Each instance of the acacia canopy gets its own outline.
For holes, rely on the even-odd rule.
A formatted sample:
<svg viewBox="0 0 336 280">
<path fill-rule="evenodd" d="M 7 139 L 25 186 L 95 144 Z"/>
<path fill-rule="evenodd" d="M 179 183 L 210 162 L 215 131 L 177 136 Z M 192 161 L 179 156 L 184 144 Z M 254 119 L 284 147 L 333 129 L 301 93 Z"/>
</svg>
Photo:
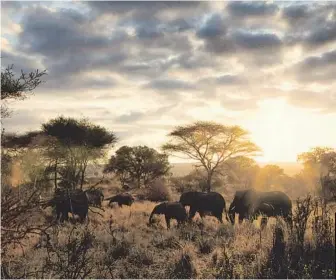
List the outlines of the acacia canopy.
<svg viewBox="0 0 336 280">
<path fill-rule="evenodd" d="M 168 135 L 170 141 L 161 147 L 162 149 L 167 152 L 178 156 L 182 154 L 191 159 L 198 161 L 203 168 L 207 171 L 208 192 L 211 188 L 211 181 L 213 173 L 229 159 L 241 156 L 251 156 L 256 155 L 260 151 L 259 147 L 248 139 L 248 132 L 239 126 L 228 126 L 212 122 L 199 121 L 192 124 L 191 125 L 179 126 Z"/>
</svg>

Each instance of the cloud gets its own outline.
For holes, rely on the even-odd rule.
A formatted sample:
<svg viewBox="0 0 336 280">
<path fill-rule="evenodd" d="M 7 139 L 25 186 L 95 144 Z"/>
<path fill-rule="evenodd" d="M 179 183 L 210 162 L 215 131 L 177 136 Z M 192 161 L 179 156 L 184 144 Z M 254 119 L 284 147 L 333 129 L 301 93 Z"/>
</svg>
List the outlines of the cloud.
<svg viewBox="0 0 336 280">
<path fill-rule="evenodd" d="M 274 49 L 279 48 L 282 44 L 282 42 L 277 35 L 273 33 L 255 32 L 242 31 L 238 31 L 232 34 L 233 39 L 237 45 L 239 47 L 245 49 L 265 49 L 270 48 Z"/>
<path fill-rule="evenodd" d="M 322 90 L 334 84 L 335 67 L 333 45 L 335 41 L 335 3 L 302 3 L 230 2 L 226 5 L 202 2 L 76 2 L 43 3 L 5 4 L 12 14 L 3 23 L 5 29 L 17 25 L 22 32 L 2 35 L 8 47 L 2 51 L 2 66 L 13 63 L 17 69 L 48 69 L 47 81 L 36 90 L 37 97 L 51 99 L 69 97 L 94 104 L 107 103 L 109 108 L 105 108 L 105 114 L 84 110 L 82 104 L 72 103 L 72 107 L 86 112 L 109 126 L 117 125 L 122 126 L 149 121 L 154 125 L 155 118 L 169 122 L 178 117 L 180 121 L 196 118 L 197 112 L 192 117 L 183 111 L 191 108 L 206 107 L 212 102 L 232 111 L 256 110 L 259 99 L 288 95 L 268 87 L 280 88 L 287 82 L 308 95 L 313 83 L 318 83 Z M 173 108 L 166 111 L 155 113 L 153 108 L 165 102 L 181 104 L 180 113 Z M 279 20 L 269 23 L 271 16 Z M 300 106 L 300 98 L 294 106 Z M 306 106 L 302 98 L 302 106 Z M 195 104 L 195 100 L 203 105 Z"/>
<path fill-rule="evenodd" d="M 293 66 L 290 71 L 294 74 L 297 79 L 307 82 L 316 82 L 333 81 L 335 80 L 336 62 L 336 49 L 331 51 L 323 53 L 318 56 L 309 56 L 304 59 Z"/>
<path fill-rule="evenodd" d="M 219 36 L 225 34 L 226 30 L 226 26 L 225 26 L 223 18 L 219 14 L 215 14 L 206 20 L 206 22 L 200 28 L 197 32 L 197 36 L 201 38 L 210 38 Z"/>
<path fill-rule="evenodd" d="M 318 27 L 314 30 L 310 32 L 306 39 L 306 44 L 313 46 L 318 45 L 324 44 L 335 40 L 336 38 L 336 24 L 335 20 L 331 20 L 333 21 L 327 22 L 323 25 Z"/>
<path fill-rule="evenodd" d="M 116 122 L 119 123 L 126 123 L 133 122 L 138 120 L 144 116 L 145 116 L 145 113 L 139 112 L 132 112 L 129 114 L 124 114 L 116 118 Z"/>
<path fill-rule="evenodd" d="M 196 89 L 195 85 L 192 84 L 192 83 L 181 80 L 175 79 L 158 79 L 160 80 L 155 80 L 151 82 L 150 82 L 144 87 L 149 88 L 150 88 L 161 91 L 167 91 L 194 90 Z"/>
<path fill-rule="evenodd" d="M 305 90 L 295 90 L 288 94 L 287 99 L 292 105 L 307 109 L 318 110 L 325 113 L 336 113 L 336 91 L 331 90 L 326 92 L 320 92 Z"/>
<path fill-rule="evenodd" d="M 249 2 L 237 1 L 228 2 L 227 9 L 230 15 L 238 17 L 259 16 L 267 16 L 275 14 L 278 10 L 277 4 L 273 4 L 261 1 L 251 1 Z"/>
<path fill-rule="evenodd" d="M 310 15 L 309 6 L 307 5 L 302 4 L 298 5 L 293 5 L 286 7 L 282 10 L 282 16 L 292 24 L 296 23 L 300 20 L 305 19 Z"/>
</svg>

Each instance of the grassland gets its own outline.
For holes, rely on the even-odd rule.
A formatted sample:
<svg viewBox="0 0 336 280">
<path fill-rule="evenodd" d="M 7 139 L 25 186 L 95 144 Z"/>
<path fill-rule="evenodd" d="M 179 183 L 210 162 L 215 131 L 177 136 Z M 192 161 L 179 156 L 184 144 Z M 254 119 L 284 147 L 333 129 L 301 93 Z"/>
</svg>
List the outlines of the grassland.
<svg viewBox="0 0 336 280">
<path fill-rule="evenodd" d="M 174 220 L 171 229 L 167 231 L 163 216 L 156 216 L 154 225 L 149 226 L 148 221 L 149 215 L 156 203 L 145 201 L 137 201 L 130 207 L 122 207 L 114 206 L 110 208 L 104 205 L 103 210 L 94 209 L 101 214 L 90 212 L 88 221 L 84 224 L 70 222 L 63 225 L 55 224 L 46 230 L 47 234 L 40 237 L 34 236 L 26 240 L 24 248 L 12 248 L 11 260 L 8 270 L 12 276 L 26 278 L 228 278 L 334 278 L 334 260 L 335 228 L 325 216 L 319 229 L 313 228 L 314 216 L 310 217 L 302 245 L 297 238 L 297 229 L 288 230 L 281 220 L 272 218 L 266 228 L 261 229 L 258 221 L 233 226 L 227 222 L 220 224 L 214 217 L 206 217 L 203 221 L 197 216 L 192 224 L 177 228 Z M 35 221 L 44 221 L 47 225 L 52 219 L 52 211 L 48 210 L 36 213 Z M 297 217 L 303 213 L 296 213 Z M 329 228 L 324 227 L 329 223 Z"/>
</svg>

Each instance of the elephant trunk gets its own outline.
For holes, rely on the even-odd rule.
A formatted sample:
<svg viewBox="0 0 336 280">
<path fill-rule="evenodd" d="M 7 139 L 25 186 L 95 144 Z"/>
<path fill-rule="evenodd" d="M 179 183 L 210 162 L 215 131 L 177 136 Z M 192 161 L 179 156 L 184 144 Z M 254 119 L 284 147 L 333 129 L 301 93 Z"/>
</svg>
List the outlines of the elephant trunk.
<svg viewBox="0 0 336 280">
<path fill-rule="evenodd" d="M 149 218 L 149 224 L 152 224 L 153 220 L 152 222 L 152 219 L 154 215 L 155 213 L 156 215 L 155 210 L 155 208 L 151 213 L 150 217 Z"/>
<path fill-rule="evenodd" d="M 152 222 L 152 219 L 155 214 L 165 214 L 166 210 L 165 212 L 166 207 L 166 203 L 162 203 L 154 207 L 153 211 L 152 211 L 150 216 L 149 219 L 149 224 L 153 223 Z"/>
<path fill-rule="evenodd" d="M 229 212 L 229 214 L 228 215 L 230 220 L 233 225 L 235 221 L 235 207 L 236 209 L 235 205 L 230 205 Z"/>
</svg>

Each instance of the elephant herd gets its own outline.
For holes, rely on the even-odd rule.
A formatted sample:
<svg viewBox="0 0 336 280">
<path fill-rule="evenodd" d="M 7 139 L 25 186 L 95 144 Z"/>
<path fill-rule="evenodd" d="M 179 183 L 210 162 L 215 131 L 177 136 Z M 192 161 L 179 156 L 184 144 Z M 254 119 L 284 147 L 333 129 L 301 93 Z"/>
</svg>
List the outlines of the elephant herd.
<svg viewBox="0 0 336 280">
<path fill-rule="evenodd" d="M 203 220 L 204 215 L 208 215 L 216 217 L 220 223 L 223 223 L 223 212 L 225 215 L 226 220 L 234 224 L 235 220 L 235 214 L 238 214 L 240 223 L 245 219 L 252 221 L 260 215 L 271 217 L 281 216 L 292 227 L 292 203 L 288 196 L 284 193 L 275 191 L 269 192 L 259 192 L 252 189 L 241 191 L 237 191 L 227 213 L 226 208 L 225 201 L 222 195 L 216 192 L 212 192 L 206 193 L 194 191 L 186 192 L 181 195 L 178 202 L 164 202 L 155 206 L 150 215 L 149 220 L 149 224 L 153 224 L 153 216 L 163 214 L 165 217 L 167 228 L 170 228 L 170 219 L 176 219 L 179 226 L 187 221 L 191 221 L 197 212 Z M 46 203 L 44 207 L 54 206 L 56 210 L 57 220 L 63 221 L 68 219 L 68 213 L 77 214 L 82 222 L 87 217 L 89 206 L 101 207 L 103 200 L 108 200 L 110 205 L 115 202 L 121 207 L 124 205 L 132 206 L 134 199 L 129 193 L 119 194 L 105 199 L 101 191 L 96 189 L 91 189 L 84 191 L 80 190 L 68 191 L 56 191 L 54 198 Z M 189 214 L 186 210 L 185 206 L 189 206 Z"/>
<path fill-rule="evenodd" d="M 126 205 L 131 206 L 135 199 L 129 194 L 121 194 L 117 195 L 104 199 L 104 196 L 101 190 L 97 189 L 90 189 L 85 191 L 77 189 L 75 190 L 63 190 L 57 189 L 53 198 L 47 202 L 42 204 L 45 208 L 50 206 L 55 207 L 56 213 L 56 220 L 61 222 L 70 220 L 68 214 L 70 213 L 78 215 L 81 222 L 85 220 L 88 214 L 89 207 L 91 206 L 101 208 L 103 200 L 109 200 L 109 207 L 113 202 L 117 202 L 119 206 Z"/>
</svg>

